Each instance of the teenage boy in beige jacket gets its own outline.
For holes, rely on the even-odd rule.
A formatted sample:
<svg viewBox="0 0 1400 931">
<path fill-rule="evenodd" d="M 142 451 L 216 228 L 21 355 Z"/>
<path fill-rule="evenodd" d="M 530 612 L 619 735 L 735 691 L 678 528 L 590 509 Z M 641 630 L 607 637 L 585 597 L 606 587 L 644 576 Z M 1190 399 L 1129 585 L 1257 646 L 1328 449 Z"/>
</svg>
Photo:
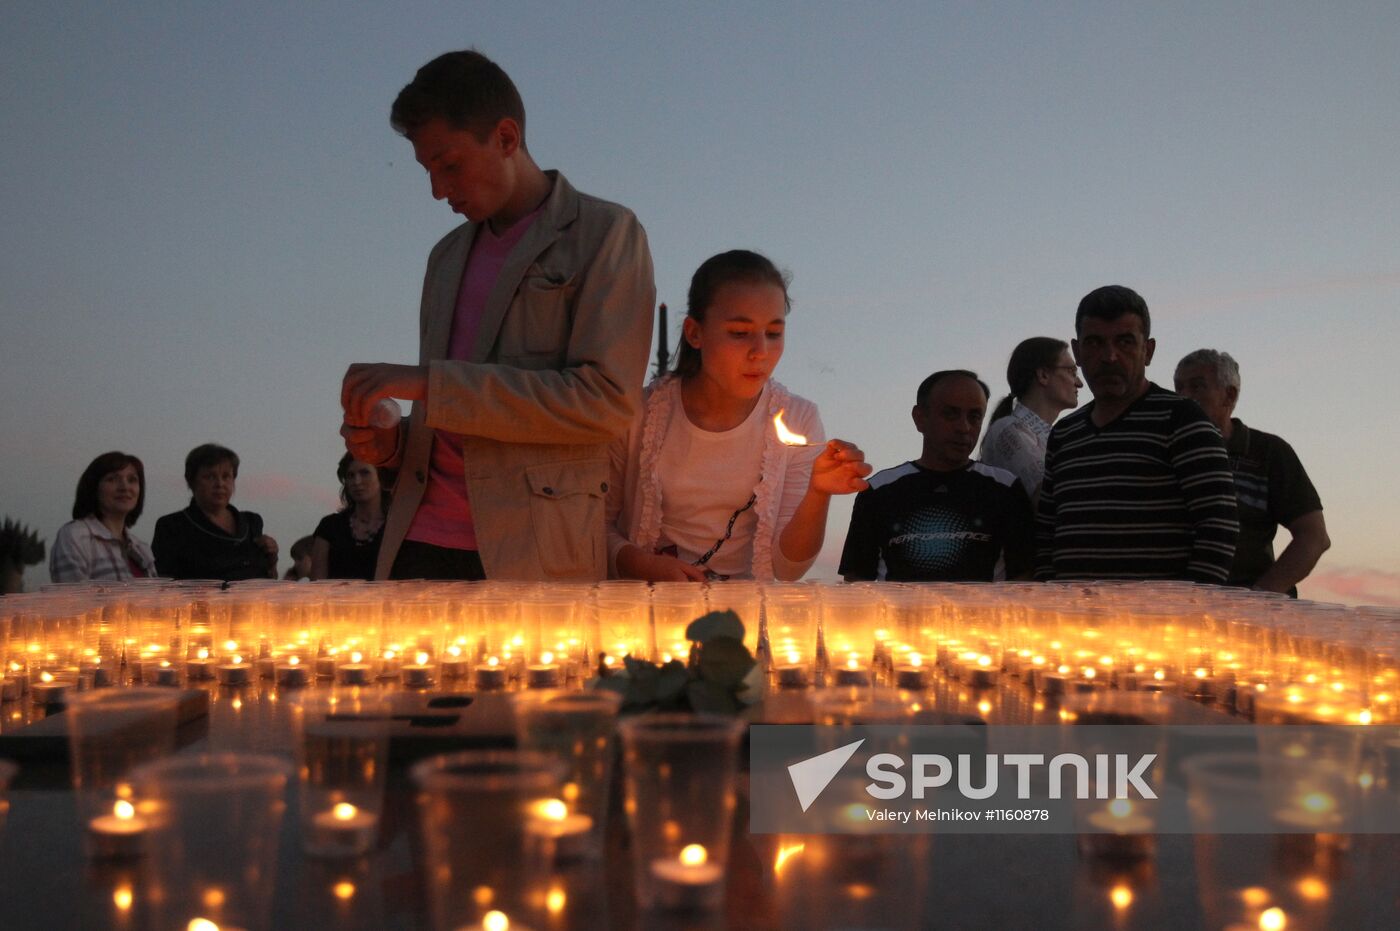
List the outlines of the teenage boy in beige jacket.
<svg viewBox="0 0 1400 931">
<path fill-rule="evenodd" d="M 641 397 L 655 296 L 652 265 L 645 232 L 628 209 L 577 192 L 560 173 L 541 171 L 525 147 L 525 116 L 519 93 L 502 69 L 476 51 L 447 53 L 424 66 L 394 102 L 390 123 L 409 140 L 429 176 L 432 192 L 468 220 L 436 244 L 429 256 L 421 303 L 419 365 L 351 364 L 342 384 L 343 436 L 355 459 L 400 470 L 386 521 L 376 578 L 588 580 L 605 578 L 607 559 L 603 518 L 608 476 L 608 443 L 627 432 Z M 395 427 L 369 426 L 375 405 L 385 397 L 414 401 L 411 414 Z"/>
</svg>

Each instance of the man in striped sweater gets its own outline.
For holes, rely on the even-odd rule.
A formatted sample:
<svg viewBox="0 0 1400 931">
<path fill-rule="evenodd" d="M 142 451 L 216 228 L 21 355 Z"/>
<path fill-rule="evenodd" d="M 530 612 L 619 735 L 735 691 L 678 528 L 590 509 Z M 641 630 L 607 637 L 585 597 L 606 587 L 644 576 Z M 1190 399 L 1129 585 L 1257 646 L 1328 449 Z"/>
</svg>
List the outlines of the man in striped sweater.
<svg viewBox="0 0 1400 931">
<path fill-rule="evenodd" d="M 1151 383 L 1144 372 L 1155 351 L 1147 305 L 1141 296 L 1127 287 L 1112 285 L 1091 291 L 1079 304 L 1072 350 L 1095 400 L 1060 421 L 1050 434 L 1037 521 L 1036 578 L 1041 579 L 1178 579 L 1222 584 L 1228 579 L 1239 529 L 1232 473 L 1220 433 L 1196 403 Z"/>
</svg>

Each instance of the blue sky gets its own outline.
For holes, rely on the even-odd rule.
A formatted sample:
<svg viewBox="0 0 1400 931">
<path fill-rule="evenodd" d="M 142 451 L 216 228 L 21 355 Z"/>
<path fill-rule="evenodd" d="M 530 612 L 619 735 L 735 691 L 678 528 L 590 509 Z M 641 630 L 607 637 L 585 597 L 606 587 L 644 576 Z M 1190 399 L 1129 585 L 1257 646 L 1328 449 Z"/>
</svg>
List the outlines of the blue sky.
<svg viewBox="0 0 1400 931">
<path fill-rule="evenodd" d="M 400 3 L 358 9 L 340 4 L 130 2 L 7 4 L 1 13 L 0 318 L 3 324 L 0 509 L 51 536 L 66 518 L 78 473 L 95 454 L 118 447 L 146 460 L 149 484 L 145 537 L 159 514 L 183 506 L 182 456 L 198 442 L 223 441 L 244 459 L 235 504 L 261 512 L 285 549 L 334 504 L 339 378 L 350 361 L 410 361 L 426 251 L 456 221 L 386 121 L 389 102 L 422 62 L 445 50 L 473 45 L 500 61 L 526 98 L 530 151 L 585 190 L 630 205 L 650 233 L 660 295 L 678 316 L 690 274 L 705 257 L 729 247 L 758 248 L 792 272 L 795 305 L 779 379 L 820 406 L 829 433 L 858 442 L 880 468 L 918 455 L 908 411 L 917 381 L 937 367 L 973 367 L 1000 392 L 1009 349 L 1025 335 L 1069 336 L 1077 299 L 1100 283 L 1131 284 L 1152 306 L 1159 353 L 1148 375 L 1168 385 L 1176 358 L 1204 345 L 1230 350 L 1244 369 L 1240 417 L 1293 443 L 1321 492 L 1334 545 L 1305 596 L 1400 603 L 1400 498 L 1388 486 L 1400 467 L 1390 357 L 1400 337 L 1400 181 L 1400 8 L 1392 3 L 979 4 L 875 3 L 660 4 Z M 838 503 L 820 568 L 835 564 L 849 510 Z"/>
</svg>

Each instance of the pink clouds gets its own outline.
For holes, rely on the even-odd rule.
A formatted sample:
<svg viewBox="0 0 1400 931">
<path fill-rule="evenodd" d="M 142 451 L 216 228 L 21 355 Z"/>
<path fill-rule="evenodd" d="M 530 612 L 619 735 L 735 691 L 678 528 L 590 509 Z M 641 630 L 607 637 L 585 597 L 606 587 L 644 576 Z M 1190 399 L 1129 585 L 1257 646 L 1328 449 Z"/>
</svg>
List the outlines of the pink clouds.
<svg viewBox="0 0 1400 931">
<path fill-rule="evenodd" d="M 1315 572 L 1300 585 L 1300 596 L 1314 600 L 1333 601 L 1349 604 L 1360 604 L 1400 606 L 1400 572 L 1392 572 L 1376 569 L 1353 567 L 1328 567 Z"/>
</svg>

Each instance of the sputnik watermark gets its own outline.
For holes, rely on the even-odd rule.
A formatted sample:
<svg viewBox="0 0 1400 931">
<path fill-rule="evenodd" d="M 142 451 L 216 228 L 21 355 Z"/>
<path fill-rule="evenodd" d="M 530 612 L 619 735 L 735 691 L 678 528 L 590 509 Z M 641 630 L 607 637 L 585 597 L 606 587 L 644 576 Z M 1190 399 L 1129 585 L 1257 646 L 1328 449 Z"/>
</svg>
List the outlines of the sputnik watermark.
<svg viewBox="0 0 1400 931">
<path fill-rule="evenodd" d="M 861 739 L 847 745 L 809 758 L 788 766 L 788 771 L 802 810 L 806 811 L 865 741 Z"/>
<path fill-rule="evenodd" d="M 866 766 L 867 775 L 873 780 L 865 789 L 874 799 L 889 800 L 899 798 L 908 793 L 915 799 L 924 799 L 927 791 L 951 785 L 956 771 L 956 789 L 965 798 L 982 800 L 998 795 L 1000 768 L 1009 767 L 1016 771 L 1016 799 L 1027 800 L 1032 797 L 1031 781 L 1034 768 L 1046 766 L 1048 775 L 1048 798 L 1064 798 L 1065 769 L 1073 770 L 1074 799 L 1123 799 L 1132 797 L 1129 790 L 1135 791 L 1138 798 L 1157 799 L 1157 795 L 1143 779 L 1145 772 L 1157 759 L 1157 753 L 1141 754 L 1132 763 L 1128 754 L 1094 754 L 1092 767 L 1095 778 L 1090 777 L 1091 764 L 1088 758 L 1078 753 L 1060 753 L 1046 762 L 1045 754 L 985 754 L 980 786 L 974 784 L 976 765 L 971 754 L 959 754 L 954 762 L 942 754 L 913 754 L 909 761 L 912 778 L 908 779 L 900 772 L 907 760 L 891 752 L 870 756 Z"/>
<path fill-rule="evenodd" d="M 1015 770 L 1017 800 L 1029 800 L 1032 796 L 1031 780 L 1035 767 L 1047 767 L 1049 798 L 1064 798 L 1065 770 L 1072 770 L 1075 799 L 1131 798 L 1156 799 L 1157 795 L 1142 777 L 1157 758 L 1157 753 L 1141 754 L 1132 762 L 1127 754 L 1094 754 L 1092 763 L 1083 754 L 1061 753 L 1046 761 L 1045 754 L 984 755 L 981 785 L 974 785 L 975 766 L 972 754 L 958 754 L 955 761 L 941 754 L 913 754 L 908 760 L 894 753 L 880 753 L 867 758 L 865 773 L 872 781 L 864 788 L 873 799 L 890 800 L 909 795 L 915 799 L 924 800 L 928 791 L 953 784 L 956 772 L 956 789 L 966 799 L 986 799 L 998 794 L 1000 769 L 1005 766 Z M 866 742 L 862 739 L 787 766 L 802 811 L 807 811 L 860 747 Z M 909 763 L 910 779 L 900 772 Z"/>
<path fill-rule="evenodd" d="M 753 726 L 750 733 L 750 830 L 756 833 L 1105 833 L 1121 835 L 1151 833 L 1400 833 L 1400 729 L 1389 727 L 1343 728 L 1135 725 L 989 726 L 957 725 L 864 726 Z"/>
</svg>

